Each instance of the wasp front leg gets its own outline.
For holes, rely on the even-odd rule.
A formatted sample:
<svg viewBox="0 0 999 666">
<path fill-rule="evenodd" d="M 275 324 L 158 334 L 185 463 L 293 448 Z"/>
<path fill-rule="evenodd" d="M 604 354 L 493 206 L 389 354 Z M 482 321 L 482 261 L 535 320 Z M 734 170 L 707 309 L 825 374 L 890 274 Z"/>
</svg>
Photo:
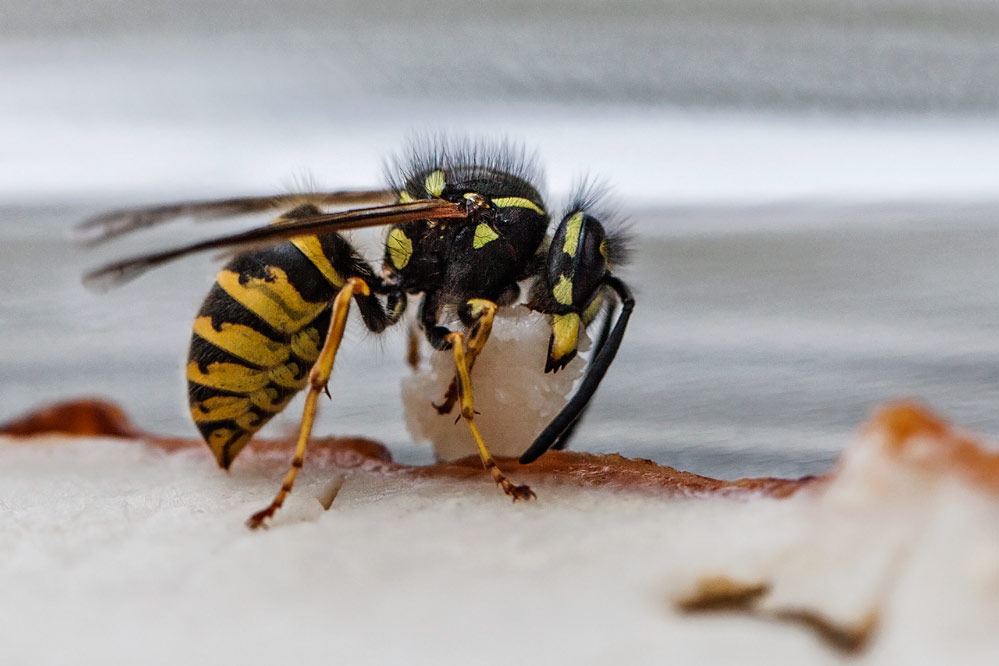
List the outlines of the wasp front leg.
<svg viewBox="0 0 999 666">
<path fill-rule="evenodd" d="M 471 327 L 466 354 L 468 369 L 470 373 L 490 334 L 498 307 L 497 303 L 486 299 L 469 299 L 458 312 L 462 321 Z M 443 415 L 451 412 L 458 398 L 458 379 L 457 374 L 452 380 L 441 402 L 432 404 L 439 414 Z M 512 301 L 516 299 L 516 294 L 520 292 L 516 285 L 512 286 L 514 293 Z"/>
<path fill-rule="evenodd" d="M 472 360 L 480 353 L 488 338 L 496 308 L 495 303 L 479 299 L 474 299 L 468 303 L 473 308 L 478 309 L 481 317 L 472 330 L 468 342 L 467 352 L 465 345 L 465 335 L 459 331 L 449 333 L 446 338 L 451 345 L 456 369 L 456 380 L 461 416 L 466 422 L 475 441 L 483 465 L 503 491 L 515 501 L 520 499 L 527 500 L 535 498 L 535 494 L 527 485 L 516 485 L 509 481 L 500 469 L 488 449 L 474 421 L 475 411 L 470 371 Z"/>
</svg>

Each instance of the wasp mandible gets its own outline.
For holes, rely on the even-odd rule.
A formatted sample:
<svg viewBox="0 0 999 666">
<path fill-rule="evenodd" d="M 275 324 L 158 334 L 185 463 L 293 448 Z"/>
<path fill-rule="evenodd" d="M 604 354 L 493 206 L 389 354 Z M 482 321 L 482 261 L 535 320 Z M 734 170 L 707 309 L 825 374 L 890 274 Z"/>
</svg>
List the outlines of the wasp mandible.
<svg viewBox="0 0 999 666">
<path fill-rule="evenodd" d="M 417 319 L 432 348 L 453 355 L 455 378 L 437 409 L 443 415 L 458 407 L 486 470 L 512 500 L 534 498 L 531 488 L 510 482 L 496 464 L 476 426 L 471 371 L 490 334 L 496 310 L 518 302 L 523 281 L 532 280 L 526 306 L 551 318 L 546 372 L 558 372 L 576 355 L 579 332 L 606 309 L 606 316 L 582 380 L 570 400 L 521 456 L 520 463 L 530 463 L 551 447 L 563 448 L 619 349 L 635 301 L 628 287 L 611 272 L 626 258 L 622 233 L 606 226 L 596 197 L 582 186 L 549 238 L 550 214 L 535 184 L 539 179 L 535 160 L 507 142 L 493 145 L 438 140 L 415 143 L 408 158 L 394 162 L 386 189 L 309 193 L 195 202 L 114 211 L 86 220 L 80 227 L 97 242 L 183 216 L 218 217 L 277 209 L 287 211 L 266 226 L 113 263 L 86 274 L 85 283 L 97 287 L 117 286 L 166 261 L 206 250 L 233 248 L 241 252 L 221 269 L 195 320 L 186 370 L 191 416 L 222 468 L 227 468 L 255 433 L 302 389 L 308 388 L 294 456 L 282 486 L 270 504 L 246 521 L 251 528 L 259 527 L 281 507 L 302 466 L 320 394 L 326 389 L 353 301 L 366 328 L 376 334 L 401 320 L 410 296 L 420 296 Z M 375 226 L 388 226 L 381 272 L 377 274 L 341 232 Z M 453 329 L 442 324 L 443 312 L 454 312 L 460 324 Z M 330 213 L 323 209 L 357 207 Z"/>
</svg>

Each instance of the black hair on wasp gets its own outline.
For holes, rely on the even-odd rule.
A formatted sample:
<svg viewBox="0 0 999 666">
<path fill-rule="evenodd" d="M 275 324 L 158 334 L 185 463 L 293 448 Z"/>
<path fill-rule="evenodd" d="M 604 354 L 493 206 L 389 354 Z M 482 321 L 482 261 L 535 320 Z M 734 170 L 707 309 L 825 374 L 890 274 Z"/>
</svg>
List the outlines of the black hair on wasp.
<svg viewBox="0 0 999 666">
<path fill-rule="evenodd" d="M 250 527 L 259 527 L 281 507 L 302 465 L 320 393 L 326 389 L 352 301 L 367 329 L 376 334 L 399 321 L 413 298 L 418 298 L 416 318 L 432 348 L 452 355 L 456 374 L 442 401 L 434 403 L 441 415 L 457 411 L 468 427 L 484 466 L 504 492 L 515 500 L 535 497 L 527 486 L 512 484 L 498 468 L 476 426 L 471 374 L 476 359 L 488 340 L 497 310 L 517 302 L 522 282 L 531 280 L 527 306 L 549 318 L 551 327 L 545 371 L 557 372 L 576 356 L 579 331 L 606 313 L 582 380 L 564 408 L 527 448 L 519 461 L 529 463 L 552 447 L 564 447 L 617 352 L 635 303 L 630 290 L 613 272 L 627 257 L 623 236 L 602 205 L 598 188 L 582 185 L 562 214 L 554 219 L 540 192 L 542 179 L 534 157 L 517 144 L 438 139 L 413 141 L 408 157 L 391 162 L 387 188 L 196 201 L 108 212 L 85 221 L 80 229 L 94 243 L 183 216 L 209 218 L 272 210 L 282 211 L 272 224 L 114 263 L 86 274 L 84 282 L 97 287 L 123 283 L 162 263 L 200 251 L 231 247 L 241 252 L 220 270 L 194 321 L 187 370 L 191 416 L 221 466 L 227 468 L 253 435 L 301 390 L 308 388 L 295 454 L 285 480 L 271 504 L 248 519 Z M 341 232 L 373 226 L 388 226 L 379 272 L 351 245 Z M 458 321 L 451 329 L 444 323 L 443 312 L 456 312 Z"/>
</svg>

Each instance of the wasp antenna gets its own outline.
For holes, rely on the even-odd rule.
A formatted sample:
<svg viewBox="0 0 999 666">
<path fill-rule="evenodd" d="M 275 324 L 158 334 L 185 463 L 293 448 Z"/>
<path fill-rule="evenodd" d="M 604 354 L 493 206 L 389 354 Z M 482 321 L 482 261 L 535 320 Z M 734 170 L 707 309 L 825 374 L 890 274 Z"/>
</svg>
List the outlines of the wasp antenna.
<svg viewBox="0 0 999 666">
<path fill-rule="evenodd" d="M 634 298 L 629 288 L 618 278 L 611 276 L 606 279 L 606 284 L 615 291 L 621 303 L 621 311 L 609 335 L 601 348 L 591 361 L 577 391 L 561 411 L 535 440 L 520 458 L 520 463 L 526 464 L 534 461 L 555 444 L 582 414 L 614 359 L 623 337 L 629 319 L 635 304 Z"/>
<path fill-rule="evenodd" d="M 615 320 L 618 305 L 616 301 L 608 299 L 605 316 L 601 325 L 601 331 L 591 353 L 591 358 L 596 359 L 599 355 L 601 351 L 606 345 L 611 333 L 613 324 Z M 567 447 L 583 417 L 589 407 L 589 403 L 587 403 L 576 418 L 563 432 L 556 442 L 553 444 L 552 449 L 561 450 Z"/>
</svg>

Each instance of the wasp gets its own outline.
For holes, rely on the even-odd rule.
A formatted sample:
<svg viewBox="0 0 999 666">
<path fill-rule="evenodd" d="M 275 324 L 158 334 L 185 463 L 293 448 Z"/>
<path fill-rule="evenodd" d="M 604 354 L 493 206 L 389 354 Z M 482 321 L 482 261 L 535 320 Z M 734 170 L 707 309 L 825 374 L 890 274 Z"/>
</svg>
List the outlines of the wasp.
<svg viewBox="0 0 999 666">
<path fill-rule="evenodd" d="M 80 226 L 94 243 L 180 217 L 220 217 L 278 209 L 285 212 L 265 226 L 112 263 L 87 273 L 84 283 L 99 289 L 121 284 L 158 265 L 197 252 L 233 247 L 239 253 L 219 272 L 194 321 L 186 371 L 191 416 L 221 468 L 227 469 L 254 434 L 301 390 L 308 388 L 294 455 L 279 491 L 268 506 L 248 519 L 249 528 L 261 527 L 282 506 L 303 464 L 320 394 L 326 391 L 352 302 L 369 332 L 379 333 L 401 320 L 411 297 L 419 297 L 417 321 L 432 348 L 453 355 L 455 377 L 437 409 L 443 415 L 458 407 L 485 467 L 499 487 L 515 501 L 535 498 L 529 486 L 513 484 L 498 467 L 476 426 L 471 374 L 476 359 L 488 341 L 497 309 L 517 303 L 523 283 L 532 280 L 526 306 L 549 317 L 551 328 L 545 372 L 557 372 L 575 356 L 580 332 L 605 311 L 604 321 L 583 376 L 570 400 L 520 457 L 521 464 L 530 462 L 552 447 L 563 448 L 617 353 L 635 302 L 630 290 L 611 270 L 626 258 L 623 235 L 606 224 L 591 188 L 581 187 L 549 236 L 552 219 L 535 183 L 540 179 L 534 158 L 512 145 L 439 141 L 414 142 L 408 158 L 398 159 L 389 168 L 388 186 L 382 189 L 307 193 L 193 202 L 112 211 L 87 220 Z M 342 234 L 348 230 L 387 225 L 381 271 L 377 273 Z M 445 313 L 457 320 L 448 328 Z"/>
</svg>

